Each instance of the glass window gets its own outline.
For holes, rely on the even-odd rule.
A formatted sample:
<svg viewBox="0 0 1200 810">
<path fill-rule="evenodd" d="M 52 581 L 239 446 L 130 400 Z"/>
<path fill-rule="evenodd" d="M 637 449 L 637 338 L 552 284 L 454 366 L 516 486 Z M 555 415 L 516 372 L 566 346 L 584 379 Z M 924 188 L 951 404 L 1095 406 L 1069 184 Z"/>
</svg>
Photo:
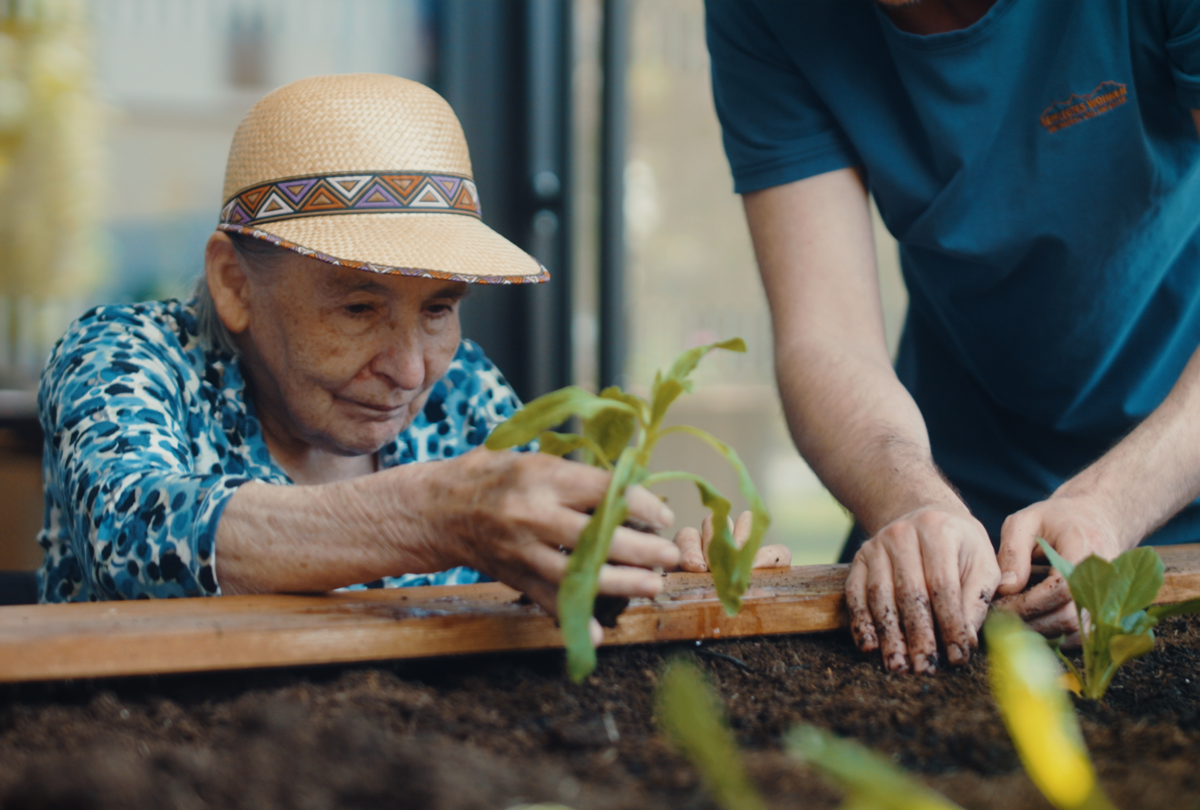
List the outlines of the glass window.
<svg viewBox="0 0 1200 810">
<path fill-rule="evenodd" d="M 236 125 L 252 104 L 273 87 L 310 75 L 362 71 L 389 73 L 427 82 L 432 74 L 433 26 L 430 0 L 92 0 L 83 5 L 82 26 L 56 34 L 58 46 L 70 46 L 86 68 L 71 77 L 77 91 L 99 98 L 99 115 L 82 123 L 79 138 L 46 161 L 62 163 L 67 149 L 94 149 L 87 166 L 99 198 L 98 275 L 43 295 L 28 295 L 6 282 L 0 304 L 0 385 L 33 387 L 44 356 L 68 323 L 90 304 L 187 295 L 202 267 L 203 244 L 213 230 L 220 207 L 226 154 Z M 32 51 L 20 51 L 19 42 L 9 70 L 20 82 L 29 78 Z M 4 117 L 5 62 L 13 48 L 0 48 L 0 119 Z"/>
<path fill-rule="evenodd" d="M 750 350 L 745 355 L 711 354 L 698 371 L 696 393 L 678 400 L 670 420 L 702 427 L 733 446 L 746 463 L 775 520 L 766 541 L 791 546 L 795 564 L 833 563 L 852 521 L 798 455 L 789 436 L 774 381 L 770 322 L 739 198 L 734 195 L 711 97 L 702 0 L 634 0 L 630 49 L 628 161 L 625 172 L 630 344 L 626 379 L 643 386 L 683 348 L 734 336 L 744 337 Z M 736 480 L 715 452 L 681 435 L 664 439 L 654 463 L 655 469 L 686 469 L 704 476 L 728 496 L 736 494 Z M 877 219 L 877 236 L 889 337 L 895 345 L 906 301 L 898 271 L 895 245 Z M 683 523 L 695 524 L 704 513 L 694 491 L 681 484 L 668 491 L 670 503 Z"/>
</svg>

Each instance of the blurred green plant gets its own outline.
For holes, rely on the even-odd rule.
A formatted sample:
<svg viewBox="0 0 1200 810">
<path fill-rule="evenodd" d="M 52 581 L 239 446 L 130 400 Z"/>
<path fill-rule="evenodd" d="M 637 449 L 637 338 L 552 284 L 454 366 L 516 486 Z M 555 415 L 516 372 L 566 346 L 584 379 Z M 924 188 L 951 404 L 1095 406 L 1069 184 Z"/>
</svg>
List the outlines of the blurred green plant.
<svg viewBox="0 0 1200 810">
<path fill-rule="evenodd" d="M 884 757 L 857 743 L 812 726 L 801 725 L 789 732 L 786 738 L 788 751 L 814 767 L 846 794 L 843 810 L 961 810 L 959 806 L 924 785 Z"/>
<path fill-rule="evenodd" d="M 1065 689 L 1061 685 L 1061 671 L 1041 636 L 1027 629 L 1020 619 L 1010 614 L 996 612 L 990 616 L 984 626 L 988 654 L 991 689 L 1002 718 L 1027 774 L 1048 801 L 1059 810 L 1113 810 L 1111 804 L 1100 788 L 1083 740 L 1078 721 Z"/>
<path fill-rule="evenodd" d="M 558 597 L 559 618 L 567 651 L 568 671 L 573 681 L 580 682 L 595 668 L 596 655 L 590 640 L 589 623 L 595 607 L 600 569 L 607 559 L 613 533 L 629 516 L 624 491 L 633 484 L 648 487 L 669 480 L 687 480 L 697 487 L 702 503 L 712 512 L 714 535 L 709 550 L 709 565 L 720 601 L 731 616 L 741 609 L 741 598 L 750 583 L 753 560 L 771 520 L 745 466 L 732 448 L 701 429 L 684 425 L 662 427 L 670 405 L 682 394 L 693 391 L 690 376 L 704 356 L 714 349 L 745 353 L 745 342 L 739 337 L 690 349 L 680 354 L 666 374 L 657 371 L 648 400 L 610 386 L 596 395 L 573 385 L 535 399 L 494 430 L 485 444 L 492 451 L 519 446 L 537 439 L 541 452 L 559 456 L 581 450 L 583 461 L 614 473 L 602 502 L 595 509 L 572 551 Z M 750 537 L 741 549 L 736 546 L 730 528 L 730 501 L 702 477 L 688 472 L 671 471 L 652 474 L 647 469 L 656 443 L 670 434 L 686 434 L 699 439 L 721 454 L 736 471 L 740 490 L 753 515 Z M 582 420 L 582 434 L 557 433 L 550 430 L 575 416 Z"/>
<path fill-rule="evenodd" d="M 765 810 L 765 805 L 747 778 L 743 761 L 732 734 L 725 722 L 723 710 L 714 691 L 698 667 L 686 658 L 678 658 L 668 663 L 659 680 L 657 722 L 673 743 L 695 766 L 712 797 L 725 810 Z"/>
<path fill-rule="evenodd" d="M 699 668 L 688 659 L 678 658 L 669 663 L 658 681 L 658 722 L 675 746 L 688 758 L 699 773 L 713 799 L 725 810 L 761 810 L 766 805 L 747 778 L 743 759 L 725 722 L 720 702 L 710 684 Z M 877 754 L 853 741 L 842 739 L 812 726 L 799 726 L 787 734 L 786 743 L 789 751 L 817 769 L 846 794 L 845 809 L 850 810 L 962 810 Z"/>
<path fill-rule="evenodd" d="M 1078 613 L 1084 666 L 1080 671 L 1061 651 L 1061 638 L 1051 644 L 1078 685 L 1077 693 L 1091 700 L 1101 701 L 1118 668 L 1125 663 L 1152 651 L 1155 639 L 1153 629 L 1161 619 L 1176 615 L 1200 612 L 1200 598 L 1173 605 L 1152 605 L 1164 583 L 1164 566 L 1158 553 L 1150 547 L 1135 548 L 1120 555 L 1110 562 L 1092 554 L 1075 566 L 1063 558 L 1040 537 L 1038 542 L 1053 566 L 1067 582 Z"/>
</svg>

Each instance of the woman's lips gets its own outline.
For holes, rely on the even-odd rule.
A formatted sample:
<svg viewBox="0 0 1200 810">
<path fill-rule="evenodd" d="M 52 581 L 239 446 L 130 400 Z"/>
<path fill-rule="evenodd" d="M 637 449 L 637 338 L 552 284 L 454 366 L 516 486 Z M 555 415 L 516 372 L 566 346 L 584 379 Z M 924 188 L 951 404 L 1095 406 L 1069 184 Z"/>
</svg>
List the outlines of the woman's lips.
<svg viewBox="0 0 1200 810">
<path fill-rule="evenodd" d="M 391 419 L 402 415 L 408 411 L 408 403 L 397 405 L 379 405 L 343 398 L 343 401 L 351 405 L 376 414 L 386 419 Z"/>
</svg>

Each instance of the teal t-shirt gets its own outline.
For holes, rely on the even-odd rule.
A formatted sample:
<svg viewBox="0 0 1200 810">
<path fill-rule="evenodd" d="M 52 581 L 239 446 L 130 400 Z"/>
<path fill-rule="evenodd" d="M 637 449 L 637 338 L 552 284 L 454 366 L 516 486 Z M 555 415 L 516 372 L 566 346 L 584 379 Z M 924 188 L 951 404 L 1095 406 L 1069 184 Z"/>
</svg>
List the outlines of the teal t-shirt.
<svg viewBox="0 0 1200 810">
<path fill-rule="evenodd" d="M 1189 110 L 1200 108 L 1200 3 L 1165 0 L 999 0 L 981 20 L 961 31 L 925 36 L 901 32 L 872 0 L 707 0 L 714 97 L 737 192 L 749 192 L 850 166 L 861 165 L 886 225 L 899 242 L 910 305 L 896 368 L 927 420 L 935 459 L 994 537 L 1007 515 L 1042 498 L 1113 445 L 1164 399 L 1200 340 L 1200 142 Z M 1193 504 L 1150 539 L 1158 543 L 1200 541 L 1200 506 Z"/>
</svg>

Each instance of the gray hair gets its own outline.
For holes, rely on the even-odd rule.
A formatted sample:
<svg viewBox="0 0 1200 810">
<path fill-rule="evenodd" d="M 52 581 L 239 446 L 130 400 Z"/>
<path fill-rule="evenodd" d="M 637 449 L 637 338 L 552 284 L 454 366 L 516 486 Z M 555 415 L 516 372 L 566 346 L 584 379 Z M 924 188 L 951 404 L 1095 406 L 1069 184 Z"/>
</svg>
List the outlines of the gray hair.
<svg viewBox="0 0 1200 810">
<path fill-rule="evenodd" d="M 200 340 L 219 352 L 234 357 L 239 356 L 240 350 L 232 334 L 220 319 L 207 282 L 206 274 L 202 272 L 196 282 L 193 293 Z M 255 272 L 270 266 L 283 257 L 285 251 L 271 243 L 237 233 L 227 233 L 239 258 L 250 272 Z"/>
<path fill-rule="evenodd" d="M 197 280 L 193 293 L 199 337 L 201 341 L 220 353 L 236 357 L 241 353 L 232 334 L 219 318 L 207 281 L 206 275 L 202 273 Z"/>
</svg>

